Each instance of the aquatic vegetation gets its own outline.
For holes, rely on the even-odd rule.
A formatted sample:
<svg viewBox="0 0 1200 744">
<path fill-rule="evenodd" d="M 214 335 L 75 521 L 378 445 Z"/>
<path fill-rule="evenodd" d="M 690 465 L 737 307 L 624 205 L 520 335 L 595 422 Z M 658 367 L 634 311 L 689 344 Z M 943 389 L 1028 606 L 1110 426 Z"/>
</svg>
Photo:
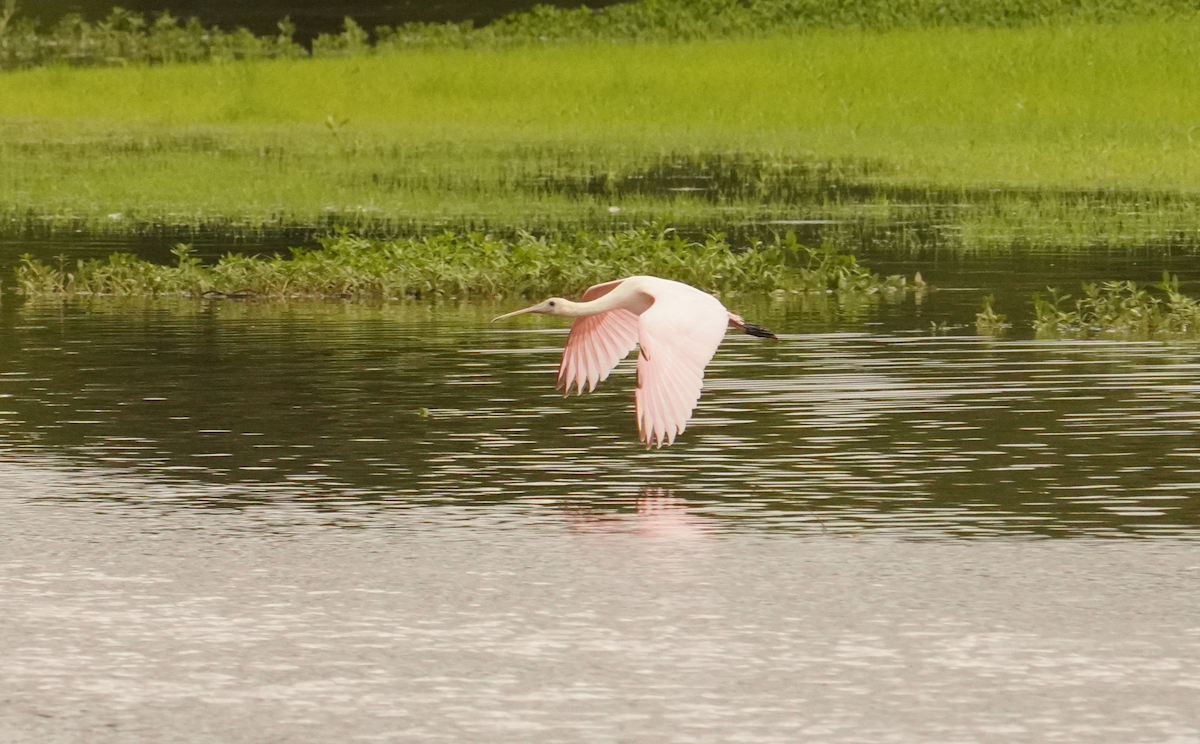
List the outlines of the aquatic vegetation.
<svg viewBox="0 0 1200 744">
<path fill-rule="evenodd" d="M 982 310 L 976 314 L 975 320 L 977 333 L 981 335 L 994 336 L 1001 335 L 1011 327 L 1005 315 L 996 313 L 993 308 L 994 295 L 986 295 L 982 300 Z"/>
<path fill-rule="evenodd" d="M 1164 274 L 1163 282 L 1151 287 L 1144 287 L 1130 281 L 1114 281 L 1084 284 L 1082 296 L 1073 299 L 1051 288 L 1047 299 L 1035 294 L 1032 299 L 1035 313 L 1034 327 L 1038 336 L 1053 336 L 1086 337 L 1108 335 L 1142 338 L 1200 335 L 1200 301 L 1180 293 L 1178 277 Z"/>
<path fill-rule="evenodd" d="M 324 240 L 321 250 L 293 249 L 291 256 L 255 257 L 229 254 L 212 266 L 203 265 L 184 244 L 177 247 L 175 265 L 156 265 L 128 254 L 115 254 L 106 259 L 51 265 L 26 256 L 15 274 L 18 286 L 28 295 L 65 294 L 155 295 L 166 294 L 281 297 L 341 297 L 389 299 L 540 297 L 550 294 L 576 294 L 592 284 L 624 276 L 642 274 L 672 278 L 714 292 L 802 293 L 835 291 L 861 293 L 904 291 L 908 282 L 902 277 L 881 278 L 856 263 L 855 257 L 801 245 L 791 236 L 769 243 L 758 242 L 736 252 L 720 235 L 712 235 L 702 242 L 687 240 L 668 228 L 647 228 L 604 235 L 579 232 L 573 235 L 541 237 L 526 233 L 512 242 L 481 233 L 447 233 L 420 239 L 374 240 L 345 234 Z"/>
</svg>

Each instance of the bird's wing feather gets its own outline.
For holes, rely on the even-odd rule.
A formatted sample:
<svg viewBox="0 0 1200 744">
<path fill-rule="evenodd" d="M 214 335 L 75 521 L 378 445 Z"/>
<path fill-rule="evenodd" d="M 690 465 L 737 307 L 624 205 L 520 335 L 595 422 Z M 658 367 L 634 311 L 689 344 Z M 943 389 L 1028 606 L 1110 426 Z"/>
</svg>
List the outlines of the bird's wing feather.
<svg viewBox="0 0 1200 744">
<path fill-rule="evenodd" d="M 598 315 L 578 318 L 573 323 L 562 357 L 557 384 L 569 396 L 573 384 L 577 392 L 582 393 L 586 383 L 588 391 L 594 390 L 597 383 L 606 379 L 613 368 L 634 348 L 638 340 L 638 316 L 628 310 L 616 309 Z"/>
<path fill-rule="evenodd" d="M 568 396 L 573 388 L 582 394 L 586 382 L 588 391 L 594 390 L 596 385 L 607 378 L 611 371 L 637 344 L 638 322 L 637 315 L 625 309 L 615 309 L 598 315 L 578 318 L 573 323 L 561 361 L 557 385 Z M 605 295 L 627 280 L 619 279 L 591 286 L 582 294 L 582 301 L 589 302 Z"/>
<path fill-rule="evenodd" d="M 618 279 L 591 286 L 582 295 L 581 301 L 586 302 L 594 300 L 607 294 L 621 284 L 627 279 Z"/>
<path fill-rule="evenodd" d="M 705 368 L 720 344 L 728 325 L 728 313 L 717 299 L 693 289 L 694 294 L 686 293 L 656 298 L 655 304 L 638 317 L 638 330 L 641 349 L 638 359 L 638 384 L 636 402 L 640 439 L 648 445 L 661 446 L 664 440 L 669 444 L 684 430 L 700 395 Z"/>
</svg>

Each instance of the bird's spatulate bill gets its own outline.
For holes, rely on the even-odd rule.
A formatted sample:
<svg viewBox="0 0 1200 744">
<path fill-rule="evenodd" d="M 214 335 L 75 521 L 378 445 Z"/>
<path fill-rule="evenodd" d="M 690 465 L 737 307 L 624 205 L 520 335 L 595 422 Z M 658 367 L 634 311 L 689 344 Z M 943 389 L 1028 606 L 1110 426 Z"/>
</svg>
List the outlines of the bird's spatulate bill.
<svg viewBox="0 0 1200 744">
<path fill-rule="evenodd" d="M 493 318 L 492 322 L 522 314 L 533 312 L 537 308 L 541 305 L 537 305 L 519 310 Z"/>
</svg>

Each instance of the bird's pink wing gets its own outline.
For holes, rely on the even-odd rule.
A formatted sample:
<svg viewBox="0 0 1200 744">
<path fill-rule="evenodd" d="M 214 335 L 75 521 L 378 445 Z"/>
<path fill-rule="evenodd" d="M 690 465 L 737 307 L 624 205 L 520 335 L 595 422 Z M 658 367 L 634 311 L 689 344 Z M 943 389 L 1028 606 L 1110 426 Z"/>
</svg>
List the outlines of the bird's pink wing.
<svg viewBox="0 0 1200 744">
<path fill-rule="evenodd" d="M 607 378 L 613 368 L 634 348 L 638 340 L 638 315 L 623 309 L 615 309 L 599 315 L 578 318 L 574 321 L 563 353 L 557 384 L 568 396 L 572 391 L 573 384 L 577 392 L 582 393 L 586 383 L 588 391 L 594 390 L 596 385 Z M 583 295 L 583 301 L 591 301 L 608 293 L 625 280 L 616 280 L 590 287 Z"/>
<path fill-rule="evenodd" d="M 669 445 L 684 430 L 700 395 L 705 368 L 719 346 L 728 326 L 728 313 L 718 300 L 693 289 L 694 295 L 656 298 L 655 304 L 639 317 L 639 352 L 636 403 L 640 440 L 661 448 L 664 438 Z"/>
</svg>

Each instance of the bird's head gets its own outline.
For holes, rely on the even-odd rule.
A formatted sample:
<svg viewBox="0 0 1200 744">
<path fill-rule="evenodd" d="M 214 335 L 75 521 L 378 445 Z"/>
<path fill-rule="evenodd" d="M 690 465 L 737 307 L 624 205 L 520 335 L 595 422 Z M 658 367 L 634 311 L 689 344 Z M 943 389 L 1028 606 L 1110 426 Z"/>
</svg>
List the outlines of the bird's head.
<svg viewBox="0 0 1200 744">
<path fill-rule="evenodd" d="M 533 313 L 544 314 L 554 316 L 569 316 L 569 309 L 574 303 L 559 297 L 552 297 L 542 302 L 530 307 L 499 316 L 493 319 L 493 322 L 517 315 L 528 313 Z"/>
</svg>

